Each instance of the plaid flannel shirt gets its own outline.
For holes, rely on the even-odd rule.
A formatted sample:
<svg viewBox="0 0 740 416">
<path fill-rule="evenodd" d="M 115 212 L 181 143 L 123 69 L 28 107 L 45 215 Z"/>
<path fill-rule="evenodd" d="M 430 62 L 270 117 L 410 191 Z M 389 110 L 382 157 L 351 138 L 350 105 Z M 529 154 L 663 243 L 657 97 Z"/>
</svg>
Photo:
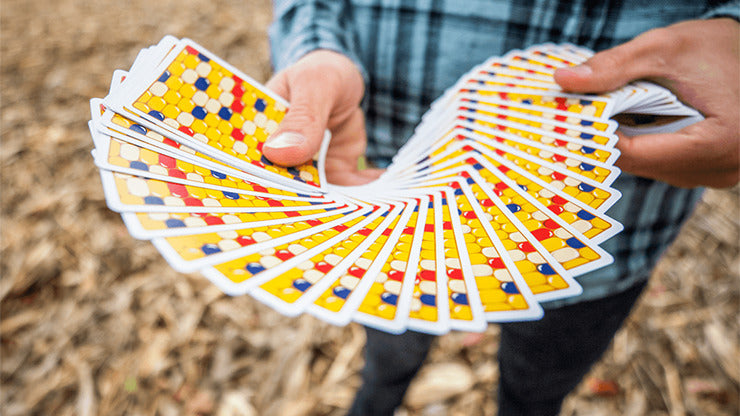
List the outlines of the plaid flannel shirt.
<svg viewBox="0 0 740 416">
<path fill-rule="evenodd" d="M 274 21 L 270 29 L 271 47 L 275 69 L 282 69 L 312 50 L 327 49 L 344 53 L 357 64 L 365 79 L 367 92 L 364 100 L 368 137 L 367 158 L 378 166 L 387 165 L 418 123 L 431 102 L 468 70 L 491 56 L 500 56 L 512 49 L 521 49 L 544 42 L 568 42 L 598 51 L 623 43 L 648 30 L 689 19 L 740 16 L 740 2 L 681 0 L 642 1 L 638 0 L 591 2 L 585 0 L 559 1 L 535 0 L 473 0 L 455 1 L 433 0 L 283 0 L 274 2 Z M 613 186 L 621 191 L 624 196 L 606 213 L 624 224 L 624 231 L 601 245 L 616 258 L 611 266 L 577 277 L 585 290 L 580 296 L 545 304 L 550 307 L 598 298 L 622 291 L 647 278 L 661 254 L 674 239 L 701 195 L 701 189 L 679 189 L 660 182 L 623 173 Z"/>
</svg>

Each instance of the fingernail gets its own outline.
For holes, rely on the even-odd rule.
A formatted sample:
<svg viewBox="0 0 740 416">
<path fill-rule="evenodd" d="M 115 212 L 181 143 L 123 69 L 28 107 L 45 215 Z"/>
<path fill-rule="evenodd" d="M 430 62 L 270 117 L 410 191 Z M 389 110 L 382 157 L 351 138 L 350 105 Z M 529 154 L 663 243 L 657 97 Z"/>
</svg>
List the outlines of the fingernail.
<svg viewBox="0 0 740 416">
<path fill-rule="evenodd" d="M 574 73 L 579 76 L 588 76 L 592 74 L 592 68 L 587 65 L 584 64 L 580 65 L 568 68 L 568 70 Z"/>
<path fill-rule="evenodd" d="M 294 132 L 285 132 L 270 138 L 265 142 L 264 146 L 277 149 L 298 146 L 303 144 L 306 142 L 306 138 L 302 135 L 298 133 Z"/>
</svg>

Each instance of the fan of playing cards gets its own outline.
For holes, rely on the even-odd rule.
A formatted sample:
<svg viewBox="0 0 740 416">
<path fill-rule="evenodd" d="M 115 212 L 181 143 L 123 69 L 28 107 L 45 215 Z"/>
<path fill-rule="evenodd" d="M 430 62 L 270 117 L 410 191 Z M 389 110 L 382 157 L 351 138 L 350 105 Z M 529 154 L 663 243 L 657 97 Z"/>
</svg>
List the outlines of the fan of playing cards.
<svg viewBox="0 0 740 416">
<path fill-rule="evenodd" d="M 683 116 L 675 123 L 654 127 L 650 131 L 677 129 L 702 117 L 679 102 L 667 89 L 639 81 L 606 95 L 564 94 L 552 80 L 555 68 L 584 62 L 593 52 L 571 45 L 542 45 L 489 60 L 470 71 L 437 100 L 382 178 L 368 185 L 348 188 L 329 185 L 323 175 L 324 156 L 330 140 L 328 133 L 314 162 L 291 168 L 278 167 L 262 156 L 262 145 L 288 111 L 289 103 L 192 41 L 166 37 L 157 45 L 141 51 L 129 72 L 116 71 L 108 97 L 92 100 L 91 130 L 107 203 L 124 221 L 133 237 L 150 240 L 178 272 L 199 271 L 229 295 L 249 294 L 288 316 L 306 312 L 338 326 L 354 321 L 396 334 L 407 329 L 439 334 L 453 330 L 482 331 L 488 323 L 537 319 L 543 315 L 539 302 L 577 295 L 582 289 L 573 277 L 604 266 L 613 260 L 599 245 L 623 227 L 604 213 L 621 195 L 611 185 L 621 171 L 612 165 L 620 153 L 615 148 L 617 123 L 608 118 L 617 113 Z"/>
</svg>

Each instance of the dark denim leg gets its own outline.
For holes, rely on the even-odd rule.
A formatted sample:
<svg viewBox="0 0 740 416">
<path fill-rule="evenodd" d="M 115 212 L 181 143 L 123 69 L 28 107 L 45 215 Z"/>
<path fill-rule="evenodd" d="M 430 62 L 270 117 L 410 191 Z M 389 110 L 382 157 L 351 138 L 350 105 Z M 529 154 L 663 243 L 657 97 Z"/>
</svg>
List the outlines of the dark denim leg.
<svg viewBox="0 0 740 416">
<path fill-rule="evenodd" d="M 435 337 L 431 335 L 409 331 L 399 335 L 393 335 L 366 327 L 367 340 L 365 351 L 365 365 L 362 372 L 363 384 L 357 394 L 348 414 L 352 416 L 390 416 L 401 403 L 406 390 L 414 376 L 421 366 Z"/>
<path fill-rule="evenodd" d="M 498 356 L 501 377 L 499 387 L 499 416 L 542 416 L 558 415 L 565 396 L 575 388 L 591 367 L 606 351 L 615 333 L 621 326 L 645 285 L 640 284 L 624 292 L 606 298 L 545 311 L 542 321 L 502 324 L 501 340 Z"/>
</svg>

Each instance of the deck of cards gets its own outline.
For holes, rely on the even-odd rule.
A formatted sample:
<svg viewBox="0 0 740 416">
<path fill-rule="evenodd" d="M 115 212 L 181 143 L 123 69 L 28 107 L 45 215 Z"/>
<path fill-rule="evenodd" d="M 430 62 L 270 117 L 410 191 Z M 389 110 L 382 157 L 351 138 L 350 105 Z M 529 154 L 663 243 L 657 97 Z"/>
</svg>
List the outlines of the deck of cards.
<svg viewBox="0 0 740 416">
<path fill-rule="evenodd" d="M 639 81 L 606 95 L 575 95 L 562 92 L 552 79 L 555 68 L 584 62 L 593 52 L 571 45 L 547 44 L 493 58 L 472 69 L 435 102 L 381 179 L 360 187 L 339 187 L 327 183 L 323 169 L 329 134 L 312 162 L 287 169 L 273 164 L 262 155 L 262 145 L 289 110 L 289 103 L 191 40 L 167 37 L 155 46 L 142 50 L 129 71 L 116 71 L 107 98 L 91 100 L 93 152 L 109 207 L 120 214 L 133 237 L 150 240 L 172 267 L 181 272 L 199 271 L 229 295 L 248 294 L 288 316 L 308 313 L 339 326 L 353 321 L 392 333 L 414 330 L 440 335 L 450 330 L 483 331 L 488 323 L 539 319 L 543 314 L 540 302 L 578 295 L 582 290 L 574 277 L 608 265 L 613 258 L 598 245 L 622 230 L 622 225 L 605 214 L 621 193 L 610 186 L 621 172 L 613 164 L 618 157 L 615 113 L 675 116 L 669 124 L 624 129 L 627 134 L 674 130 L 701 119 L 701 114 L 679 102 L 666 88 Z"/>
</svg>

